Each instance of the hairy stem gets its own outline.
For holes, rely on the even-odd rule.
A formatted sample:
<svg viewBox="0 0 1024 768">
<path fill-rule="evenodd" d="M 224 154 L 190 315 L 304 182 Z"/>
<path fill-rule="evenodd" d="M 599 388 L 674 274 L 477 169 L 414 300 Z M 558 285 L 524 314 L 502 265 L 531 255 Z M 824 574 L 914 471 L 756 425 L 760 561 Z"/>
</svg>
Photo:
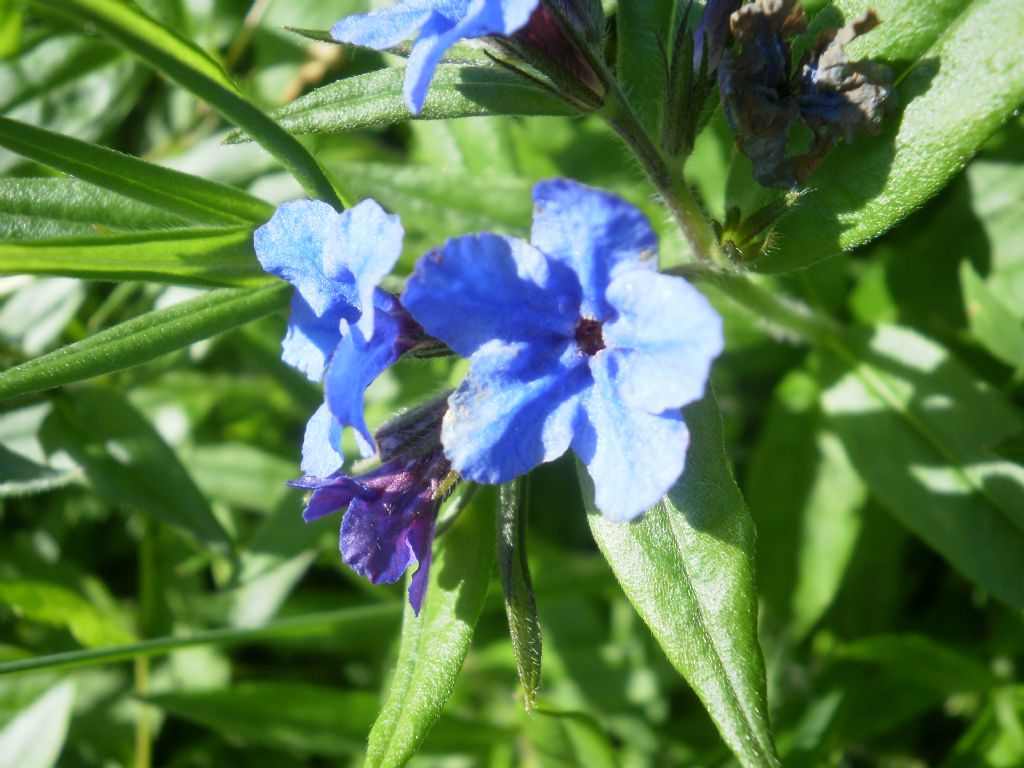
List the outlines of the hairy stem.
<svg viewBox="0 0 1024 768">
<path fill-rule="evenodd" d="M 711 223 L 686 183 L 680 163 L 668 161 L 652 140 L 638 120 L 617 83 L 611 78 L 612 85 L 601 112 L 609 124 L 632 150 L 664 201 L 691 247 L 697 259 L 725 266 L 729 263 L 719 244 Z"/>
</svg>

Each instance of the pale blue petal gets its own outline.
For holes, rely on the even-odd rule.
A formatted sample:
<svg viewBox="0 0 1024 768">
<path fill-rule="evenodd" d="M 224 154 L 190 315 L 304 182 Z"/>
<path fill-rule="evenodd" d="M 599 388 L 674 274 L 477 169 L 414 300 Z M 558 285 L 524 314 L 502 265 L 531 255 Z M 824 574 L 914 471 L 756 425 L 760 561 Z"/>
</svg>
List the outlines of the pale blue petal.
<svg viewBox="0 0 1024 768">
<path fill-rule="evenodd" d="M 468 480 L 485 483 L 505 482 L 563 454 L 570 444 L 580 394 L 591 382 L 585 358 L 578 353 L 572 341 L 563 342 L 559 348 L 542 345 L 508 345 L 495 341 L 480 348 L 472 359 L 469 374 L 449 400 L 449 409 L 442 426 L 442 443 L 453 468 Z"/>
<path fill-rule="evenodd" d="M 354 285 L 358 306 L 362 313 L 356 323 L 367 340 L 373 336 L 374 318 L 373 294 L 381 279 L 390 273 L 401 254 L 404 231 L 398 216 L 387 214 L 375 201 L 368 199 L 344 211 L 335 221 L 324 249 L 324 273 L 329 279 Z"/>
<path fill-rule="evenodd" d="M 342 313 L 336 309 L 328 312 L 324 317 L 318 317 L 304 300 L 297 291 L 293 296 L 287 330 L 282 345 L 282 360 L 302 372 L 312 381 L 318 381 L 322 378 L 325 367 L 341 338 L 339 325 L 342 321 Z"/>
<path fill-rule="evenodd" d="M 342 19 L 334 25 L 331 31 L 332 38 L 340 42 L 381 50 L 393 47 L 412 37 L 434 12 L 436 3 L 431 0 L 408 0 L 365 14 L 352 15 Z M 468 0 L 463 0 L 452 5 L 468 6 Z"/>
<path fill-rule="evenodd" d="M 325 403 L 320 406 L 307 423 L 302 448 L 302 471 L 309 476 L 326 478 L 342 466 L 344 459 L 341 449 L 341 426 L 334 417 Z"/>
<path fill-rule="evenodd" d="M 402 303 L 428 333 L 442 340 L 460 355 L 468 357 L 482 345 L 495 339 L 510 343 L 535 341 L 553 344 L 573 336 L 578 318 L 579 290 L 574 275 L 561 265 L 549 263 L 542 254 L 522 240 L 490 234 L 482 234 L 449 240 L 444 246 L 423 256 L 408 281 Z"/>
<path fill-rule="evenodd" d="M 475 37 L 487 34 L 502 35 L 511 35 L 525 25 L 539 4 L 539 0 L 472 0 L 466 12 L 466 17 L 476 28 Z"/>
<path fill-rule="evenodd" d="M 418 115 L 422 109 L 429 86 L 437 66 L 450 46 L 464 37 L 465 23 L 457 24 L 448 17 L 436 13 L 431 15 L 422 28 L 420 34 L 414 44 L 407 63 L 403 91 L 406 106 L 413 115 Z"/>
<path fill-rule="evenodd" d="M 613 279 L 623 272 L 634 270 L 656 271 L 657 267 L 657 238 L 645 216 L 636 207 L 613 195 L 564 179 L 541 181 L 532 190 L 535 205 L 531 241 L 534 246 L 551 258 L 565 264 L 576 273 L 582 288 L 582 312 L 585 317 L 601 321 L 610 319 L 611 311 L 604 294 Z"/>
<path fill-rule="evenodd" d="M 325 378 L 325 397 L 333 415 L 342 426 L 354 427 L 357 445 L 362 456 L 367 457 L 374 453 L 374 443 L 364 417 L 365 390 L 383 371 L 401 356 L 402 350 L 399 345 L 399 323 L 383 312 L 378 314 L 378 326 L 372 339 L 367 340 L 358 327 L 352 326 L 343 330 L 343 336 L 329 364 Z"/>
<path fill-rule="evenodd" d="M 630 408 L 619 397 L 608 368 L 609 357 L 602 351 L 589 360 L 594 383 L 583 398 L 572 446 L 586 466 L 595 486 L 595 504 L 607 519 L 622 522 L 636 517 L 663 497 L 682 473 L 690 435 L 677 409 L 658 416 Z"/>
<path fill-rule="evenodd" d="M 658 414 L 670 408 L 679 408 L 702 397 L 712 362 L 723 350 L 722 320 L 707 300 L 697 289 L 681 278 L 646 272 L 630 272 L 616 277 L 605 294 L 618 316 L 602 328 L 610 370 L 616 388 L 628 406 Z"/>
<path fill-rule="evenodd" d="M 408 61 L 404 86 L 405 103 L 413 115 L 420 114 L 435 69 L 447 50 L 460 39 L 481 37 L 489 35 L 509 35 L 525 25 L 539 0 L 473 0 L 467 4 L 451 2 L 434 4 L 435 11 L 423 24 Z"/>
<path fill-rule="evenodd" d="M 330 311 L 344 311 L 347 318 L 354 320 L 357 315 L 357 294 L 352 286 L 329 279 L 324 273 L 323 256 L 325 245 L 340 215 L 330 206 L 320 201 L 294 201 L 281 204 L 269 222 L 254 232 L 254 246 L 259 260 L 265 271 L 282 278 L 294 285 L 316 315 L 320 318 Z"/>
</svg>

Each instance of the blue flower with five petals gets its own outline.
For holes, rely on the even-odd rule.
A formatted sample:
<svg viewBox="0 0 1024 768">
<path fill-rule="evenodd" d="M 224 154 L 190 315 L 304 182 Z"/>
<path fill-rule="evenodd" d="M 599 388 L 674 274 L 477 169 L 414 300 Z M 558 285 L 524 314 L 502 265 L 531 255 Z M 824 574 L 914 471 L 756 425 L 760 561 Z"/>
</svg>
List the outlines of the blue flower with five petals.
<svg viewBox="0 0 1024 768">
<path fill-rule="evenodd" d="M 304 440 L 302 468 L 306 474 L 325 478 L 342 465 L 341 436 L 343 426 L 353 426 L 362 455 L 373 454 L 373 441 L 363 416 L 364 390 L 380 373 L 414 345 L 419 329 L 395 296 L 376 287 L 400 257 L 404 233 L 398 217 L 386 213 L 375 201 L 367 200 L 341 213 L 321 201 L 295 201 L 282 204 L 269 222 L 255 231 L 254 244 L 258 259 L 265 270 L 292 283 L 296 289 L 281 357 L 312 380 L 324 379 L 326 401 L 308 422 Z"/>
<path fill-rule="evenodd" d="M 510 35 L 527 23 L 539 0 L 405 0 L 392 6 L 365 14 L 349 16 L 336 23 L 331 31 L 332 36 L 340 42 L 381 50 L 394 47 L 418 33 L 407 64 L 404 88 L 405 102 L 412 113 L 417 115 L 421 111 L 432 76 L 447 49 L 461 39 L 481 37 L 491 35 Z"/>
<path fill-rule="evenodd" d="M 425 330 L 471 361 L 468 375 L 449 399 L 440 439 L 453 468 L 469 481 L 503 483 L 563 454 L 570 446 L 586 465 L 595 486 L 596 507 L 611 520 L 631 519 L 659 500 L 681 474 L 690 437 L 679 408 L 702 397 L 712 361 L 723 347 L 721 320 L 705 298 L 685 280 L 657 273 L 657 239 L 643 213 L 619 198 L 564 179 L 541 182 L 534 189 L 535 214 L 530 242 L 492 234 L 461 237 L 422 257 L 408 283 L 401 302 Z"/>
</svg>

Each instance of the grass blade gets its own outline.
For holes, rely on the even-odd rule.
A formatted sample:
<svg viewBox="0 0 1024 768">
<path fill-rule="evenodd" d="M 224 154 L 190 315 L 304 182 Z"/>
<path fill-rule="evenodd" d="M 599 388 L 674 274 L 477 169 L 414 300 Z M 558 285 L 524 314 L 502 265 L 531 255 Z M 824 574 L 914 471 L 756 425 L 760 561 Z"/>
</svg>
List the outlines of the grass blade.
<svg viewBox="0 0 1024 768">
<path fill-rule="evenodd" d="M 138 201 L 157 207 L 191 221 L 208 224 L 263 223 L 273 214 L 273 207 L 261 200 L 232 187 L 152 164 L 123 153 L 0 116 L 0 145 L 27 158 Z"/>
<path fill-rule="evenodd" d="M 58 350 L 9 369 L 0 374 L 0 399 L 51 388 L 135 366 L 286 307 L 291 294 L 291 287 L 283 283 L 274 283 L 265 287 L 242 289 L 222 289 L 170 307 L 145 314 Z"/>
<path fill-rule="evenodd" d="M 225 118 L 243 130 L 275 157 L 293 174 L 310 196 L 340 207 L 342 203 L 338 191 L 309 152 L 295 138 L 285 131 L 245 96 L 217 62 L 205 52 L 130 4 L 113 0 L 66 0 L 58 6 L 62 12 L 85 24 L 91 25 L 177 83 L 208 103 Z"/>
</svg>

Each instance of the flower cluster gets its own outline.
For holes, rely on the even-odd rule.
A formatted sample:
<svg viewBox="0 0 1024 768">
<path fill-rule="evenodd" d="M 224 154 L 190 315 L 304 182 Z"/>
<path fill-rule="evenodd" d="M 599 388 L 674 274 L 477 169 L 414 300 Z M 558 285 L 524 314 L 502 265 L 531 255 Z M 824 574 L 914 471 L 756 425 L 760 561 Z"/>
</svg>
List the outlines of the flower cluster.
<svg viewBox="0 0 1024 768">
<path fill-rule="evenodd" d="M 313 491 L 305 515 L 309 520 L 346 507 L 340 547 L 345 561 L 376 583 L 396 581 L 413 560 L 419 563 L 409 596 L 418 610 L 428 570 L 434 520 L 451 472 L 476 483 L 504 483 L 573 448 L 593 479 L 597 509 L 613 520 L 629 520 L 659 500 L 681 474 L 690 437 L 679 408 L 702 397 L 711 362 L 722 349 L 721 321 L 704 297 L 685 280 L 657 272 L 657 239 L 644 215 L 626 201 L 569 180 L 540 182 L 534 189 L 535 212 L 531 242 L 487 233 L 453 239 L 420 258 L 400 300 L 375 286 L 401 251 L 401 226 L 370 200 L 340 214 L 318 202 L 285 203 L 270 222 L 257 231 L 255 243 L 262 265 L 297 287 L 283 358 L 313 377 L 325 374 L 326 402 L 310 421 L 303 449 L 304 477 L 295 484 Z M 440 404 L 415 410 L 377 433 L 381 466 L 361 476 L 341 473 L 340 431 L 352 425 L 364 453 L 374 446 L 361 412 L 365 387 L 390 364 L 432 336 L 471 361 L 463 384 Z"/>
<path fill-rule="evenodd" d="M 304 515 L 308 521 L 344 509 L 340 545 L 344 561 L 375 583 L 394 582 L 415 562 L 409 601 L 418 613 L 426 589 L 436 517 L 443 499 L 458 481 L 503 484 L 572 449 L 593 479 L 595 507 L 612 521 L 629 521 L 660 500 L 681 475 L 691 437 L 680 410 L 703 395 L 712 362 L 722 350 L 722 322 L 707 300 L 684 279 L 658 272 L 658 240 L 643 213 L 620 198 L 561 178 L 536 184 L 530 242 L 487 232 L 454 238 L 420 257 L 401 297 L 379 287 L 400 256 L 404 232 L 398 219 L 370 200 L 340 213 L 322 202 L 286 202 L 254 238 L 263 268 L 295 285 L 295 294 L 282 358 L 314 380 L 323 380 L 325 400 L 307 424 L 302 461 L 304 476 L 293 484 L 312 492 Z M 676 99 L 672 116 L 693 123 L 716 75 L 724 108 L 741 150 L 753 159 L 756 178 L 766 185 L 789 186 L 806 178 L 840 137 L 877 129 L 888 90 L 885 73 L 869 64 L 848 62 L 842 46 L 875 23 L 872 15 L 823 34 L 793 69 L 791 39 L 807 26 L 798 0 L 710 0 L 692 33 L 683 14 L 676 32 L 672 83 L 703 98 Z M 412 113 L 421 111 L 433 72 L 451 46 L 464 38 L 490 37 L 493 56 L 509 55 L 541 74 L 571 104 L 594 110 L 607 98 L 622 98 L 602 57 L 604 16 L 599 0 L 404 0 L 381 10 L 342 19 L 331 31 L 337 40 L 385 51 L 416 35 L 406 69 L 405 100 Z M 466 357 L 469 371 L 455 391 L 403 414 L 372 435 L 363 415 L 365 390 L 390 364 L 425 347 Z M 360 474 L 344 469 L 341 432 L 351 426 L 362 457 L 378 456 L 377 466 Z M 813 134 L 812 146 L 803 156 L 787 157 L 790 129 L 800 120 Z M 661 144 L 674 157 L 693 140 L 677 131 Z"/>
</svg>

